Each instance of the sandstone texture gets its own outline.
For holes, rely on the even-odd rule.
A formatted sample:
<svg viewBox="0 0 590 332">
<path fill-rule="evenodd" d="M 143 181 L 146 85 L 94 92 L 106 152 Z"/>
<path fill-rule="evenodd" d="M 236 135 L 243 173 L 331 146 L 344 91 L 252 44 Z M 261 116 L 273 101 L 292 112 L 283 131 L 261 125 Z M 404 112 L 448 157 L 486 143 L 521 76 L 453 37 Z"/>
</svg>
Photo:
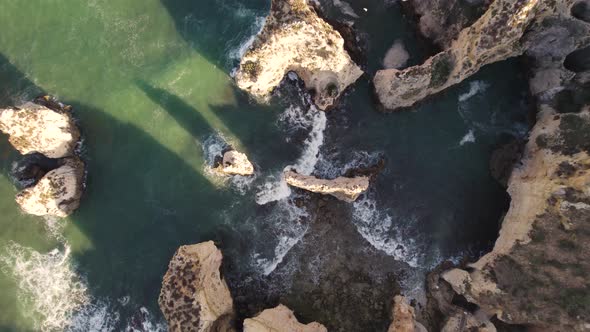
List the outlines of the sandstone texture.
<svg viewBox="0 0 590 332">
<path fill-rule="evenodd" d="M 364 72 L 355 64 L 345 49 L 343 37 L 331 26 L 319 17 L 313 9 L 308 5 L 307 0 L 272 0 L 270 14 L 267 18 L 263 29 L 253 44 L 243 57 L 235 77 L 238 86 L 260 100 L 267 101 L 273 90 L 283 79 L 288 72 L 295 72 L 304 81 L 306 88 L 312 91 L 315 103 L 320 109 L 325 110 L 332 106 L 345 89 L 359 78 Z"/>
<path fill-rule="evenodd" d="M 409 107 L 426 98 L 462 81 L 477 72 L 485 65 L 524 54 L 553 63 L 552 58 L 563 59 L 568 53 L 590 43 L 590 24 L 572 14 L 573 7 L 580 1 L 568 0 L 545 1 L 537 0 L 495 0 L 490 5 L 486 12 L 472 25 L 461 31 L 458 36 L 447 49 L 431 57 L 423 64 L 402 70 L 388 69 L 379 71 L 373 80 L 378 98 L 385 108 L 392 110 Z M 531 85 L 533 90 L 545 91 L 557 88 L 572 76 L 571 72 L 557 70 L 549 64 L 539 61 L 539 67 L 547 69 L 538 72 L 539 78 L 536 83 Z"/>
<path fill-rule="evenodd" d="M 186 332 L 193 331 L 214 332 L 234 331 L 232 324 L 234 314 L 232 298 L 226 282 L 221 278 L 220 267 L 222 260 L 222 255 L 212 241 L 193 245 L 183 246 L 178 249 L 169 264 L 169 268 L 164 277 L 159 298 L 159 305 L 169 325 L 169 332 Z"/>
<path fill-rule="evenodd" d="M 285 171 L 284 176 L 286 181 L 289 185 L 309 191 L 326 195 L 330 195 L 347 202 L 354 202 L 363 193 L 368 189 L 370 182 L 370 178 L 366 176 L 360 176 L 352 178 L 340 177 L 331 180 L 319 179 L 313 176 L 302 175 L 292 171 Z"/>
<path fill-rule="evenodd" d="M 426 328 L 416 320 L 414 308 L 408 304 L 406 299 L 402 296 L 397 295 L 394 299 L 393 316 L 393 321 L 388 330 L 388 332 L 427 332 Z"/>
<path fill-rule="evenodd" d="M 83 189 L 85 166 L 83 162 L 77 157 L 69 157 L 62 161 L 63 165 L 47 173 L 32 187 L 25 189 L 16 195 L 16 201 L 20 206 L 23 211 L 29 214 L 40 216 L 45 216 L 66 217 L 79 207 Z"/>
<path fill-rule="evenodd" d="M 221 164 L 216 169 L 219 173 L 227 175 L 235 175 L 248 176 L 254 174 L 254 167 L 245 154 L 239 152 L 234 150 L 231 150 L 224 153 L 223 158 Z"/>
<path fill-rule="evenodd" d="M 29 102 L 18 107 L 4 109 L 0 110 L 0 131 L 9 135 L 9 141 L 17 150 L 23 154 L 27 154 L 35 152 L 41 153 L 50 158 L 59 158 L 72 156 L 76 145 L 80 138 L 80 133 L 71 116 L 66 112 L 59 112 L 38 104 Z"/>
<path fill-rule="evenodd" d="M 452 287 L 453 291 L 479 307 L 489 316 L 495 315 L 502 321 L 512 324 L 521 324 L 548 331 L 585 331 L 590 323 L 590 284 L 587 277 L 590 273 L 590 254 L 585 247 L 590 240 L 590 111 L 586 109 L 578 113 L 557 114 L 550 106 L 543 105 L 519 166 L 515 167 L 510 178 L 508 191 L 512 199 L 509 211 L 504 219 L 500 233 L 493 250 L 471 265 L 469 270 L 453 269 L 442 274 L 442 278 Z"/>
<path fill-rule="evenodd" d="M 314 322 L 306 325 L 299 322 L 290 309 L 283 305 L 280 305 L 272 309 L 265 310 L 255 317 L 244 320 L 244 332 L 327 332 L 327 329 L 321 324 Z"/>
</svg>

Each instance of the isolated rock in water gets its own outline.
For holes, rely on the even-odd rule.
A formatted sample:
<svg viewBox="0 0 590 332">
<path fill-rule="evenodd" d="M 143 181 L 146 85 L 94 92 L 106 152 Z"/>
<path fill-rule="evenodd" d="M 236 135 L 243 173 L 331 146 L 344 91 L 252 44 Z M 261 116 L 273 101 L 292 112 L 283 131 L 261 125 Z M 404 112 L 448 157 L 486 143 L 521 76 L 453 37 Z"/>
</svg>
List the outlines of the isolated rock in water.
<svg viewBox="0 0 590 332">
<path fill-rule="evenodd" d="M 254 167 L 245 154 L 238 152 L 234 150 L 231 150 L 224 153 L 222 163 L 216 168 L 220 173 L 230 175 L 239 175 L 246 176 L 254 174 Z"/>
<path fill-rule="evenodd" d="M 222 255 L 212 241 L 193 245 L 183 246 L 178 249 L 169 264 L 169 268 L 164 277 L 159 298 L 159 305 L 169 325 L 169 332 L 196 332 L 233 331 L 232 322 L 234 315 L 232 298 L 226 282 L 221 278 L 220 267 L 222 260 Z"/>
<path fill-rule="evenodd" d="M 483 66 L 525 53 L 529 49 L 533 49 L 539 44 L 539 40 L 528 33 L 540 30 L 552 21 L 572 17 L 570 8 L 573 0 L 542 1 L 538 0 L 495 0 L 486 12 L 472 25 L 461 32 L 450 48 L 428 59 L 424 64 L 400 70 L 388 69 L 379 71 L 374 78 L 375 89 L 381 103 L 388 109 L 396 109 L 411 106 L 424 99 L 466 79 L 480 70 Z M 590 25 L 580 20 L 568 20 L 567 23 L 579 31 L 589 33 Z M 588 42 L 587 37 L 569 42 L 580 45 Z"/>
<path fill-rule="evenodd" d="M 306 325 L 299 323 L 294 314 L 290 309 L 283 305 L 280 305 L 275 308 L 265 310 L 256 317 L 247 319 L 244 322 L 244 332 L 327 332 L 327 329 L 321 324 L 314 322 Z"/>
<path fill-rule="evenodd" d="M 363 176 L 351 178 L 341 177 L 331 180 L 319 179 L 315 177 L 311 176 L 302 175 L 292 171 L 286 171 L 284 174 L 286 182 L 290 185 L 296 187 L 309 191 L 326 195 L 331 195 L 341 200 L 349 202 L 353 202 L 363 193 L 368 189 L 370 181 L 369 182 L 370 177 Z"/>
<path fill-rule="evenodd" d="M 8 134 L 10 143 L 21 153 L 26 154 L 34 152 L 38 152 L 50 158 L 61 158 L 73 155 L 75 146 L 80 139 L 80 135 L 79 131 L 70 115 L 65 112 L 58 112 L 43 106 L 29 102 L 18 107 L 4 109 L 0 110 L 0 131 Z"/>
<path fill-rule="evenodd" d="M 423 325 L 416 321 L 415 315 L 414 308 L 407 303 L 405 297 L 397 295 L 394 299 L 393 317 L 393 321 L 388 330 L 388 332 L 427 332 L 426 328 Z"/>
<path fill-rule="evenodd" d="M 398 69 L 406 65 L 409 58 L 409 54 L 406 49 L 402 41 L 396 40 L 392 46 L 387 52 L 383 60 L 383 66 L 386 68 L 394 68 Z"/>
<path fill-rule="evenodd" d="M 250 48 L 243 57 L 235 78 L 238 86 L 260 99 L 267 100 L 274 89 L 288 72 L 293 71 L 304 81 L 307 88 L 314 91 L 314 102 L 320 109 L 325 110 L 334 104 L 336 100 L 346 88 L 357 80 L 364 72 L 354 63 L 344 47 L 344 41 L 341 35 L 331 26 L 319 17 L 313 9 L 308 5 L 306 0 L 272 0 L 270 14 L 267 18 L 264 28 Z"/>
<path fill-rule="evenodd" d="M 41 216 L 45 216 L 66 217 L 79 207 L 83 190 L 84 172 L 85 165 L 79 158 L 75 157 L 65 158 L 62 166 L 49 172 L 43 176 L 35 186 L 26 189 L 17 194 L 16 200 L 24 212 L 34 215 Z"/>
<path fill-rule="evenodd" d="M 586 331 L 590 320 L 590 289 L 586 278 L 590 273 L 590 253 L 586 247 L 590 239 L 590 110 L 575 113 L 559 114 L 549 107 L 543 106 L 525 149 L 521 164 L 514 169 L 510 178 L 508 192 L 511 197 L 511 205 L 503 221 L 499 236 L 492 251 L 470 266 L 469 270 L 454 269 L 442 274 L 444 280 L 452 286 L 453 290 L 485 311 L 488 317 L 496 314 L 499 319 L 511 324 L 522 324 L 545 331 Z"/>
</svg>

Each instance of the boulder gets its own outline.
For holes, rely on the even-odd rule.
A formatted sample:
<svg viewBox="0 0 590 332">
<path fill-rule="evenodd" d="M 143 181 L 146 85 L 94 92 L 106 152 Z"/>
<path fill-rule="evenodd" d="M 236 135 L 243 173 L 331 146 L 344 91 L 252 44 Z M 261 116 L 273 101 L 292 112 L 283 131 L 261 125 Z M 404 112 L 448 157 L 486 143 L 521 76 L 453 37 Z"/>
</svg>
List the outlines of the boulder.
<svg viewBox="0 0 590 332">
<path fill-rule="evenodd" d="M 321 324 L 315 322 L 305 325 L 299 322 L 292 311 L 287 307 L 283 305 L 280 305 L 272 309 L 265 310 L 255 317 L 244 320 L 244 332 L 327 332 L 327 329 Z"/>
<path fill-rule="evenodd" d="M 407 303 L 405 297 L 399 295 L 394 297 L 393 317 L 393 321 L 388 330 L 388 332 L 427 332 L 426 328 L 416 320 L 414 308 Z"/>
<path fill-rule="evenodd" d="M 224 153 L 222 161 L 220 165 L 216 169 L 219 173 L 227 175 L 235 175 L 248 176 L 254 174 L 254 167 L 245 154 L 239 152 L 234 150 L 231 150 Z"/>
<path fill-rule="evenodd" d="M 313 176 L 302 175 L 290 170 L 284 173 L 285 180 L 289 185 L 309 191 L 326 195 L 330 195 L 347 202 L 353 202 L 363 193 L 368 189 L 370 182 L 370 178 L 366 176 L 361 176 L 352 178 L 340 177 L 331 180 L 323 179 L 319 179 Z"/>
<path fill-rule="evenodd" d="M 44 216 L 67 217 L 79 207 L 84 185 L 85 165 L 78 157 L 69 157 L 61 161 L 62 165 L 59 167 L 46 173 L 33 187 L 27 188 L 17 194 L 16 201 L 25 213 L 40 216 Z"/>
<path fill-rule="evenodd" d="M 80 133 L 70 114 L 64 111 L 57 111 L 41 105 L 30 102 L 18 107 L 3 109 L 0 110 L 0 131 L 9 135 L 9 141 L 17 150 L 23 154 L 38 152 L 50 158 L 60 158 L 74 155 L 74 149 L 80 138 Z"/>
<path fill-rule="evenodd" d="M 266 20 L 264 28 L 241 60 L 240 66 L 236 73 L 235 78 L 238 86 L 260 100 L 267 101 L 275 87 L 280 83 L 288 72 L 294 72 L 304 81 L 306 88 L 313 91 L 315 104 L 321 109 L 325 110 L 334 105 L 337 99 L 347 87 L 356 81 L 364 72 L 355 64 L 345 49 L 343 36 L 317 15 L 314 9 L 309 6 L 306 0 L 272 0 L 270 13 Z"/>
<path fill-rule="evenodd" d="M 168 323 L 170 332 L 216 332 L 235 331 L 232 325 L 234 316 L 233 301 L 228 287 L 220 272 L 220 267 L 222 260 L 221 251 L 217 249 L 213 242 L 209 241 L 200 244 L 183 246 L 178 249 L 169 264 L 168 270 L 164 276 L 159 299 L 159 305 Z"/>
</svg>

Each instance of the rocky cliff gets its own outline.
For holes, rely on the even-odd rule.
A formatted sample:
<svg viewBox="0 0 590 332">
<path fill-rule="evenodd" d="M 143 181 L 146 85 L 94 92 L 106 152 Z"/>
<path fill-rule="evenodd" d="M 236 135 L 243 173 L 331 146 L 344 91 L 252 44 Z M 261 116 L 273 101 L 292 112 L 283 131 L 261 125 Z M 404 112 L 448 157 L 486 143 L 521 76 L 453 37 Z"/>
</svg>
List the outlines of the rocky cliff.
<svg viewBox="0 0 590 332">
<path fill-rule="evenodd" d="M 284 305 L 280 305 L 272 309 L 265 310 L 255 317 L 244 320 L 244 332 L 327 332 L 327 328 L 317 322 L 313 322 L 306 325 L 299 322 L 292 311 Z"/>
<path fill-rule="evenodd" d="M 388 330 L 388 332 L 427 332 L 426 328 L 420 323 L 416 321 L 415 313 L 413 307 L 408 304 L 406 298 L 400 295 L 394 297 L 393 316 L 393 321 Z"/>
<path fill-rule="evenodd" d="M 74 155 L 74 149 L 80 138 L 80 134 L 77 127 L 70 115 L 66 112 L 60 112 L 32 102 L 17 107 L 4 109 L 0 110 L 0 131 L 8 134 L 10 143 L 20 152 L 24 154 L 28 154 L 34 152 L 39 152 L 50 158 L 60 158 Z"/>
<path fill-rule="evenodd" d="M 286 181 L 289 185 L 309 191 L 326 195 L 330 195 L 347 202 L 353 202 L 363 193 L 368 189 L 370 181 L 369 180 L 370 178 L 366 176 L 359 176 L 351 178 L 345 177 L 337 177 L 339 178 L 329 180 L 325 179 L 319 179 L 313 176 L 307 176 L 291 171 L 285 171 L 284 176 Z"/>
<path fill-rule="evenodd" d="M 229 331 L 234 331 L 232 319 L 234 315 L 232 298 L 226 282 L 221 278 L 220 267 L 222 260 L 222 255 L 212 241 L 199 244 L 179 247 L 169 264 L 168 270 L 164 277 L 159 298 L 159 305 L 169 325 L 169 330 L 175 332 L 183 332 L 196 331 L 200 332 Z"/>
<path fill-rule="evenodd" d="M 335 29 L 319 17 L 313 9 L 308 5 L 307 0 L 272 0 L 270 14 L 267 18 L 263 29 L 253 44 L 243 57 L 235 77 L 238 86 L 262 101 L 268 100 L 272 91 L 283 79 L 286 74 L 291 71 L 296 73 L 304 82 L 306 87 L 313 92 L 315 104 L 321 109 L 325 110 L 332 106 L 345 89 L 359 78 L 364 72 L 353 62 L 344 47 L 344 39 Z"/>
<path fill-rule="evenodd" d="M 577 4 L 574 0 L 543 1 L 538 0 L 495 0 L 481 17 L 472 25 L 461 31 L 456 40 L 452 42 L 449 48 L 433 56 L 423 64 L 402 70 L 390 69 L 379 71 L 374 78 L 375 90 L 380 101 L 385 108 L 393 110 L 408 107 L 426 98 L 462 81 L 475 73 L 485 65 L 523 54 L 528 51 L 531 55 L 540 54 L 547 59 L 555 52 L 567 52 L 590 43 L 590 24 L 572 14 L 573 7 Z M 547 72 L 543 74 L 551 78 L 553 83 L 541 83 L 550 80 L 542 79 L 539 84 L 546 90 L 558 83 L 563 83 L 559 74 Z M 539 45 L 550 45 L 548 49 Z M 553 25 L 553 30 L 546 28 Z M 567 44 L 565 49 L 560 44 Z M 561 40 L 560 36 L 569 38 Z"/>
</svg>

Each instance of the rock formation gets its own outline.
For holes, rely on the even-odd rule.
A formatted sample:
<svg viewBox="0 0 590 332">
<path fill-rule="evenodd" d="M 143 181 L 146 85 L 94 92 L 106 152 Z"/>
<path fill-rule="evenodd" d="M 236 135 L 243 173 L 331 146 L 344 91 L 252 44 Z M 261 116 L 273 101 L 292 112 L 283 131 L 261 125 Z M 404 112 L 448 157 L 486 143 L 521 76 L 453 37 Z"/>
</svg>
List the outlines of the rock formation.
<svg viewBox="0 0 590 332">
<path fill-rule="evenodd" d="M 233 301 L 227 285 L 220 275 L 220 267 L 222 260 L 222 255 L 212 241 L 199 244 L 179 247 L 169 264 L 169 268 L 164 277 L 159 299 L 159 305 L 169 325 L 169 332 L 185 332 L 196 331 L 200 332 L 233 331 L 232 321 L 234 316 Z"/>
<path fill-rule="evenodd" d="M 577 113 L 558 114 L 551 108 L 545 105 L 539 114 L 537 123 L 532 131 L 520 165 L 514 169 L 510 178 L 508 191 L 512 199 L 510 208 L 504 219 L 499 237 L 492 251 L 470 266 L 469 270 L 453 269 L 442 274 L 443 279 L 451 285 L 454 291 L 480 307 L 489 316 L 496 315 L 501 320 L 511 324 L 523 324 L 546 330 L 584 331 L 590 323 L 590 285 L 586 277 L 590 274 L 590 254 L 584 247 L 590 240 L 590 109 Z"/>
<path fill-rule="evenodd" d="M 571 0 L 543 1 L 539 0 L 495 0 L 484 14 L 471 26 L 463 30 L 449 48 L 427 60 L 424 64 L 402 70 L 390 69 L 379 71 L 374 79 L 375 89 L 381 103 L 388 109 L 393 110 L 411 106 L 424 99 L 462 81 L 475 73 L 485 65 L 526 53 L 532 56 L 536 53 L 542 54 L 546 58 L 557 52 L 565 52 L 569 49 L 574 49 L 590 43 L 590 24 L 572 16 L 572 7 L 575 1 Z M 545 90 L 563 83 L 563 77 L 557 72 L 543 72 L 543 78 L 535 85 Z M 559 37 L 572 37 L 572 32 L 581 37 L 560 39 Z M 569 47 L 563 48 L 555 43 L 567 45 Z M 538 45 L 552 45 L 549 49 Z M 555 29 L 546 29 L 553 25 Z"/>
<path fill-rule="evenodd" d="M 18 107 L 4 109 L 0 110 L 0 131 L 8 134 L 10 143 L 21 153 L 26 154 L 37 152 L 41 153 L 50 158 L 61 158 L 73 155 L 75 147 L 80 138 L 80 134 L 77 127 L 70 115 L 66 112 L 59 112 L 38 104 L 29 102 Z"/>
<path fill-rule="evenodd" d="M 78 157 L 70 157 L 63 160 L 63 165 L 45 174 L 37 184 L 18 193 L 15 199 L 23 211 L 29 214 L 40 216 L 45 216 L 66 217 L 79 207 L 81 195 L 83 191 L 84 173 L 84 164 Z"/>
<path fill-rule="evenodd" d="M 245 154 L 239 152 L 234 150 L 231 150 L 224 153 L 222 161 L 220 165 L 216 169 L 219 173 L 227 175 L 237 175 L 248 176 L 254 174 L 254 167 Z"/>
<path fill-rule="evenodd" d="M 283 305 L 280 305 L 272 309 L 265 310 L 255 317 L 244 320 L 244 332 L 327 332 L 327 329 L 321 324 L 315 322 L 305 325 L 299 322 L 290 309 Z"/>
<path fill-rule="evenodd" d="M 353 202 L 364 192 L 368 189 L 370 181 L 369 180 L 370 178 L 366 176 L 361 176 L 352 178 L 340 177 L 331 180 L 319 179 L 313 176 L 302 175 L 292 171 L 285 171 L 284 176 L 287 184 L 309 191 L 326 195 L 331 195 L 341 200 L 348 202 Z"/>
<path fill-rule="evenodd" d="M 288 72 L 293 71 L 304 81 L 307 88 L 313 92 L 315 104 L 324 111 L 334 104 L 336 100 L 348 86 L 355 82 L 364 72 L 353 62 L 344 47 L 344 41 L 341 35 L 331 26 L 319 17 L 313 9 L 308 5 L 307 0 L 272 0 L 270 14 L 267 18 L 264 28 L 250 48 L 243 57 L 235 77 L 238 86 L 261 100 L 268 100 L 272 91 L 282 80 Z"/>
<path fill-rule="evenodd" d="M 407 303 L 404 297 L 399 295 L 394 297 L 393 317 L 393 321 L 388 330 L 388 332 L 427 332 L 426 328 L 416 320 L 414 308 Z"/>
</svg>

